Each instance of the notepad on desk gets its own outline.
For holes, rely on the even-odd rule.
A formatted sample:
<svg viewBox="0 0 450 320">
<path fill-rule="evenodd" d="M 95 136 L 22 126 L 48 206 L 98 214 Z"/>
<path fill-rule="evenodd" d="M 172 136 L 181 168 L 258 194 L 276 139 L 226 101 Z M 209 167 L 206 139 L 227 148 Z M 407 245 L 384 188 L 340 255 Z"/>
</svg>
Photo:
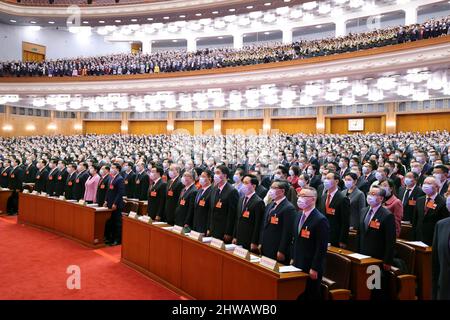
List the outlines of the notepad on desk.
<svg viewBox="0 0 450 320">
<path fill-rule="evenodd" d="M 302 270 L 294 266 L 290 265 L 288 266 L 280 266 L 279 269 L 279 273 L 298 272 L 301 272 Z"/>
<path fill-rule="evenodd" d="M 166 227 L 162 227 L 162 229 L 170 231 L 173 229 L 173 226 L 170 226 Z"/>
<path fill-rule="evenodd" d="M 163 225 L 168 223 L 160 221 L 159 221 L 155 221 L 151 223 L 154 225 Z"/>
<path fill-rule="evenodd" d="M 261 258 L 255 255 L 251 254 L 250 257 L 250 262 L 255 263 L 257 263 L 261 261 Z"/>
<path fill-rule="evenodd" d="M 226 244 L 225 246 L 225 250 L 227 251 L 231 251 L 235 249 L 237 246 L 238 245 L 232 244 Z"/>
<path fill-rule="evenodd" d="M 348 256 L 359 260 L 370 258 L 372 257 L 365 255 L 357 253 L 351 253 L 353 254 L 348 254 Z"/>
<path fill-rule="evenodd" d="M 429 247 L 428 245 L 421 241 L 407 241 L 404 243 L 417 246 L 425 248 Z"/>
<path fill-rule="evenodd" d="M 212 241 L 212 237 L 203 237 L 202 240 L 203 243 L 208 243 Z"/>
</svg>

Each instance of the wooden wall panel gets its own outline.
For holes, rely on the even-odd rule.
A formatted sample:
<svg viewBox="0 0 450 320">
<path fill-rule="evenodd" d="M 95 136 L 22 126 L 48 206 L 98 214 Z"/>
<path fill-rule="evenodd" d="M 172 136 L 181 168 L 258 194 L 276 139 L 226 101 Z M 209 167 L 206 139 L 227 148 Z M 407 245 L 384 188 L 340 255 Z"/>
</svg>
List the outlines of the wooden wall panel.
<svg viewBox="0 0 450 320">
<path fill-rule="evenodd" d="M 298 118 L 296 119 L 272 119 L 271 128 L 273 130 L 277 130 L 281 132 L 289 134 L 306 133 L 308 134 L 312 133 L 316 133 L 316 118 Z"/>
<path fill-rule="evenodd" d="M 149 135 L 166 134 L 167 132 L 167 121 L 130 121 L 128 125 L 128 132 L 131 134 L 140 134 L 138 135 L 144 134 Z"/>
<path fill-rule="evenodd" d="M 194 135 L 195 133 L 194 126 L 195 128 L 195 121 L 175 121 L 174 125 L 175 133 L 183 134 L 187 134 Z"/>
<path fill-rule="evenodd" d="M 51 119 L 47 117 L 23 116 L 15 115 L 11 115 L 8 121 L 5 120 L 4 117 L 0 117 L 0 135 L 8 137 L 11 136 L 20 136 L 43 135 L 61 134 L 66 135 L 80 134 L 81 132 L 74 129 L 74 125 L 76 124 L 76 119 L 54 119 L 52 122 Z M 1 130 L 4 125 L 10 125 L 14 128 L 10 132 Z M 56 125 L 56 130 L 52 130 L 48 129 L 48 124 L 52 123 Z M 30 131 L 26 129 L 28 125 L 33 125 L 36 129 Z"/>
<path fill-rule="evenodd" d="M 263 123 L 263 119 L 251 119 L 247 120 L 222 120 L 222 134 L 239 134 L 254 135 L 258 134 L 262 131 Z"/>
<path fill-rule="evenodd" d="M 364 130 L 359 133 L 367 133 L 371 132 L 382 133 L 382 117 L 360 117 L 354 116 L 356 117 L 342 118 L 331 118 L 330 121 L 331 128 L 330 133 L 335 134 L 340 134 L 357 133 L 359 132 L 353 132 L 348 131 L 348 119 L 354 119 L 358 118 L 359 119 L 364 118 Z"/>
<path fill-rule="evenodd" d="M 397 115 L 397 132 L 404 131 L 416 131 L 423 132 L 435 130 L 450 130 L 450 113 L 436 113 L 432 114 L 413 114 Z"/>
<path fill-rule="evenodd" d="M 84 133 L 87 134 L 117 134 L 121 133 L 121 122 L 119 121 L 84 121 Z"/>
<path fill-rule="evenodd" d="M 201 121 L 202 125 L 202 133 L 205 134 L 209 134 L 213 135 L 214 133 L 214 121 L 212 120 L 203 120 L 205 121 Z"/>
</svg>

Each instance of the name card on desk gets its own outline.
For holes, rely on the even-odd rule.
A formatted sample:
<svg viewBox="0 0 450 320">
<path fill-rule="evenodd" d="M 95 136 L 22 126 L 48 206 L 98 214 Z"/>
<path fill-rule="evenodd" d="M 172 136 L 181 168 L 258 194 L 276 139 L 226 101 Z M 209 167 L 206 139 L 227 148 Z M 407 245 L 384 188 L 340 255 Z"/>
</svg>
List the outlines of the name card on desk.
<svg viewBox="0 0 450 320">
<path fill-rule="evenodd" d="M 29 190 L 28 189 L 24 189 L 23 192 L 25 194 L 29 194 Z"/>
<path fill-rule="evenodd" d="M 66 200 L 64 196 L 60 195 L 62 196 L 59 196 L 59 200 Z"/>
<path fill-rule="evenodd" d="M 191 230 L 189 234 L 189 236 L 190 238 L 198 241 L 202 241 L 203 237 L 203 234 L 195 231 Z"/>
<path fill-rule="evenodd" d="M 262 256 L 259 264 L 264 267 L 274 271 L 278 272 L 279 268 L 278 267 L 277 261 L 264 256 Z"/>
<path fill-rule="evenodd" d="M 183 227 L 176 225 L 174 225 L 172 231 L 175 233 L 182 234 L 183 232 Z"/>
<path fill-rule="evenodd" d="M 137 215 L 137 213 L 132 211 L 130 211 L 128 215 L 129 218 L 136 219 Z"/>
<path fill-rule="evenodd" d="M 37 192 L 36 190 L 31 193 L 34 195 L 38 195 L 38 190 Z"/>
<path fill-rule="evenodd" d="M 81 199 L 77 202 L 79 203 L 77 204 L 84 205 L 86 204 L 85 200 Z"/>
<path fill-rule="evenodd" d="M 250 260 L 250 254 L 249 250 L 246 249 L 241 247 L 236 247 L 233 252 L 233 254 L 246 260 Z"/>
<path fill-rule="evenodd" d="M 145 223 L 151 223 L 151 221 L 152 221 L 150 216 L 142 216 L 137 219 Z"/>
<path fill-rule="evenodd" d="M 210 245 L 219 249 L 225 249 L 225 245 L 223 240 L 220 240 L 216 238 L 212 238 Z"/>
</svg>

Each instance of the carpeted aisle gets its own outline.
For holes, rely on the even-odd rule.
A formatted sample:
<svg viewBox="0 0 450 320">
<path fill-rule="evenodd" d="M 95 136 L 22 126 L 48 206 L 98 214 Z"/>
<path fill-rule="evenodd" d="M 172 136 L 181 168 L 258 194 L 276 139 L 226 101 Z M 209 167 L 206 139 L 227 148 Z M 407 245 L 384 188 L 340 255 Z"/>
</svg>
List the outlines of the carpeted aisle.
<svg viewBox="0 0 450 320">
<path fill-rule="evenodd" d="M 15 217 L 0 217 L 0 299 L 38 299 L 42 300 L 53 299 L 81 299 L 85 300 L 106 299 L 180 299 L 181 297 L 161 285 L 120 263 L 120 246 L 99 249 L 95 250 L 87 248 L 75 242 L 45 231 L 22 225 L 17 225 Z M 81 271 L 81 290 L 68 290 L 66 283 L 69 276 L 66 272 L 69 265 L 79 266 Z"/>
</svg>

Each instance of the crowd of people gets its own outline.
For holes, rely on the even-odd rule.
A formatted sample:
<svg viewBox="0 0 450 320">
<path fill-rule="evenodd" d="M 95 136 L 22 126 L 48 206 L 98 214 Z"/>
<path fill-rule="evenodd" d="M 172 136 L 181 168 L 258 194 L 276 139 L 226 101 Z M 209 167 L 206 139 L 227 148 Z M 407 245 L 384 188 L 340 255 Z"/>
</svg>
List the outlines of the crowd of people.
<svg viewBox="0 0 450 320">
<path fill-rule="evenodd" d="M 233 135 L 201 136 L 179 135 L 109 135 L 41 136 L 0 138 L 0 186 L 14 191 L 8 202 L 8 213 L 17 214 L 19 194 L 27 184 L 33 184 L 36 192 L 73 200 L 82 200 L 114 209 L 105 232 L 105 240 L 113 246 L 121 243 L 121 221 L 125 198 L 147 201 L 149 216 L 155 221 L 162 221 L 191 230 L 238 245 L 284 264 L 292 264 L 310 274 L 306 297 L 318 298 L 328 245 L 349 249 L 382 260 L 385 273 L 395 266 L 408 273 L 394 250 L 396 239 L 400 237 L 402 223 L 412 223 L 411 240 L 422 241 L 438 254 L 437 246 L 448 246 L 448 235 L 434 232 L 443 224 L 450 225 L 450 175 L 450 134 L 446 130 L 425 133 L 330 135 L 283 134 L 248 136 Z M 435 268 L 433 276 L 433 298 L 450 299 L 449 284 L 444 283 L 449 271 Z M 381 290 L 374 290 L 374 297 L 386 297 L 388 284 L 383 282 Z M 352 244 L 348 234 L 356 231 L 356 242 Z"/>
<path fill-rule="evenodd" d="M 13 61 L 0 63 L 0 76 L 28 77 L 37 76 L 59 77 L 68 76 L 92 76 L 142 74 L 187 71 L 230 67 L 284 61 L 336 54 L 430 38 L 450 34 L 450 23 L 449 16 L 441 19 L 431 19 L 422 24 L 386 28 L 362 33 L 351 33 L 342 37 L 333 37 L 317 40 L 302 40 L 287 44 L 272 43 L 246 46 L 241 49 L 221 48 L 200 49 L 195 52 L 189 52 L 185 50 L 162 51 L 149 54 L 117 54 L 102 56 L 49 60 L 41 62 L 25 61 Z"/>
</svg>

